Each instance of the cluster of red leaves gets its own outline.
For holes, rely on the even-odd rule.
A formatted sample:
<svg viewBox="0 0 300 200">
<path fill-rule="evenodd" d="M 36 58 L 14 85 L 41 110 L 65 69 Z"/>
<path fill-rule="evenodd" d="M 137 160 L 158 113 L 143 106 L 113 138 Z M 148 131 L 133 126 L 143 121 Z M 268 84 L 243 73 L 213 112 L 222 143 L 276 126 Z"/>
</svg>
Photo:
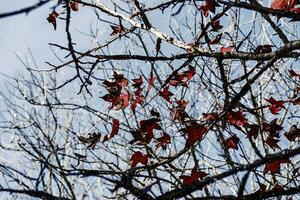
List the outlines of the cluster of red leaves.
<svg viewBox="0 0 300 200">
<path fill-rule="evenodd" d="M 149 157 L 151 157 L 147 154 L 143 155 L 140 151 L 135 152 L 133 155 L 132 155 L 130 160 L 131 162 L 131 167 L 135 167 L 136 165 L 140 163 L 144 165 L 147 165 Z"/>
<path fill-rule="evenodd" d="M 94 149 L 96 145 L 100 140 L 101 136 L 100 134 L 92 133 L 92 134 L 88 136 L 90 137 L 85 138 L 87 137 L 79 136 L 78 138 L 80 142 L 87 144 L 89 144 L 87 148 L 91 148 Z"/>
<path fill-rule="evenodd" d="M 265 164 L 264 173 L 265 174 L 269 172 L 272 174 L 279 173 L 280 173 L 280 165 L 286 163 L 290 163 L 292 162 L 288 159 L 280 159 L 276 160 L 273 161 L 269 162 L 268 162 Z"/>
<path fill-rule="evenodd" d="M 224 146 L 228 149 L 232 149 L 230 148 L 238 150 L 238 144 L 240 140 L 235 134 L 234 136 L 232 136 L 227 139 L 223 142 Z"/>
<path fill-rule="evenodd" d="M 200 11 L 203 12 L 204 16 L 206 16 L 207 17 L 209 13 L 210 12 L 215 13 L 216 7 L 217 7 L 221 6 L 214 0 L 205 0 L 205 3 L 204 4 L 200 6 Z"/>
<path fill-rule="evenodd" d="M 286 101 L 279 100 L 279 101 L 276 100 L 272 97 L 268 98 L 270 99 L 265 99 L 267 102 L 271 104 L 269 107 L 270 112 L 275 115 L 276 115 L 280 112 L 281 108 L 285 108 L 284 105 L 285 102 L 286 104 Z"/>
<path fill-rule="evenodd" d="M 238 110 L 240 111 L 232 111 L 228 112 L 227 117 L 228 122 L 232 125 L 241 126 L 246 127 L 248 125 L 248 121 L 245 117 L 245 115 L 242 110 Z"/>
<path fill-rule="evenodd" d="M 200 171 L 199 172 L 195 166 L 192 170 L 191 175 L 189 176 L 185 175 L 181 175 L 179 178 L 183 180 L 183 185 L 190 185 L 207 176 L 208 174 L 204 172 Z"/>
<path fill-rule="evenodd" d="M 56 30 L 57 24 L 57 17 L 60 15 L 54 10 L 53 9 L 52 13 L 49 14 L 48 19 L 47 17 L 48 22 L 52 24 L 54 28 L 54 30 Z M 79 9 L 79 3 L 75 2 L 74 3 L 73 1 L 69 3 L 69 7 L 70 7 L 72 11 L 78 11 Z M 58 3 L 59 4 L 62 2 L 59 0 Z"/>
<path fill-rule="evenodd" d="M 185 71 L 184 72 L 175 74 L 174 77 L 170 80 L 169 84 L 176 87 L 179 85 L 181 85 L 187 87 L 188 83 L 193 77 L 196 73 L 195 67 L 189 66 L 189 70 Z"/>
<path fill-rule="evenodd" d="M 117 110 L 128 107 L 131 96 L 128 90 L 127 89 L 128 81 L 122 74 L 118 74 L 118 73 L 114 71 L 113 78 L 114 76 L 113 80 L 107 80 L 103 81 L 103 84 L 109 93 L 110 94 L 107 94 L 102 97 L 101 98 L 108 102 L 112 103 L 110 109 Z M 123 93 L 122 91 L 123 89 Z"/>
<path fill-rule="evenodd" d="M 115 119 L 113 119 L 112 125 L 112 129 L 110 135 L 105 135 L 103 141 L 104 142 L 109 140 L 114 137 L 118 133 L 120 124 L 119 120 Z"/>
<path fill-rule="evenodd" d="M 189 125 L 182 129 L 182 132 L 186 134 L 187 136 L 186 147 L 190 147 L 191 146 L 198 141 L 202 140 L 205 134 L 208 130 L 206 126 L 196 123 L 198 122 L 192 121 Z"/>
<path fill-rule="evenodd" d="M 161 126 L 159 124 L 160 121 L 159 116 L 160 116 L 159 113 L 153 110 L 151 110 L 151 113 L 154 117 L 144 120 L 139 121 L 139 128 L 131 131 L 133 138 L 130 142 L 130 144 L 135 144 L 133 143 L 139 142 L 143 144 L 147 144 L 151 142 L 152 139 L 154 139 L 154 130 L 162 130 Z M 157 143 L 157 146 L 160 147 L 160 146 L 164 149 L 165 149 L 167 144 L 169 144 L 171 139 L 169 135 L 165 133 L 163 133 L 163 136 L 159 138 L 156 139 Z"/>
</svg>

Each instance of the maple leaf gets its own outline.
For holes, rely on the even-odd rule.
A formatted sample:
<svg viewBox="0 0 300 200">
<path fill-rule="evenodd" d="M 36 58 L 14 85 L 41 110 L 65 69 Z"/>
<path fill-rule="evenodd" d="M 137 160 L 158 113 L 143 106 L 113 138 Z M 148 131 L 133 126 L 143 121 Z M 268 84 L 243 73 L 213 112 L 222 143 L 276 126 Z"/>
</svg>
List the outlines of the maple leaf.
<svg viewBox="0 0 300 200">
<path fill-rule="evenodd" d="M 294 125 L 291 126 L 288 132 L 284 133 L 284 136 L 290 141 L 294 141 L 298 138 L 300 138 L 300 128 L 296 127 L 298 126 L 294 124 Z"/>
<path fill-rule="evenodd" d="M 125 87 L 128 85 L 128 81 L 125 77 L 124 79 L 124 75 L 120 73 L 116 72 L 118 71 L 113 71 L 113 76 L 114 78 L 120 86 L 124 88 Z"/>
<path fill-rule="evenodd" d="M 195 166 L 192 170 L 191 174 L 190 176 L 184 175 L 182 175 L 178 178 L 183 179 L 183 185 L 190 185 L 207 176 L 208 174 L 204 172 L 200 171 L 199 172 Z"/>
<path fill-rule="evenodd" d="M 183 129 L 182 130 L 186 135 L 187 133 L 187 141 L 186 146 L 188 147 L 192 145 L 196 142 L 202 140 L 204 135 L 207 131 L 208 129 L 203 125 L 195 123 L 197 122 L 192 122 L 191 125 L 190 125 Z"/>
<path fill-rule="evenodd" d="M 279 101 L 276 100 L 272 97 L 268 98 L 270 99 L 264 99 L 271 104 L 269 107 L 270 112 L 275 115 L 279 113 L 281 109 L 281 108 L 285 108 L 284 105 L 285 102 L 286 104 L 286 101 L 279 100 Z"/>
<path fill-rule="evenodd" d="M 214 0 L 205 0 L 205 3 L 204 4 L 200 6 L 200 11 L 202 11 L 205 17 L 207 17 L 209 13 L 210 12 L 215 13 L 215 8 L 219 6 L 219 4 Z"/>
<path fill-rule="evenodd" d="M 140 74 L 139 78 L 135 79 L 132 79 L 132 80 L 134 84 L 131 85 L 135 88 L 139 88 L 143 83 L 143 80 L 141 75 Z"/>
<path fill-rule="evenodd" d="M 118 96 L 121 92 L 122 88 L 117 81 L 109 80 L 104 80 L 102 84 L 103 84 L 107 91 L 110 93 L 118 94 Z"/>
<path fill-rule="evenodd" d="M 187 86 L 188 83 L 193 77 L 196 73 L 195 67 L 189 66 L 189 70 L 185 71 L 184 72 L 175 74 L 173 78 L 170 80 L 169 84 L 176 87 L 176 86 L 180 85 L 185 86 Z"/>
<path fill-rule="evenodd" d="M 54 11 L 50 14 L 49 15 L 47 19 L 50 24 L 51 22 L 54 27 L 54 30 L 56 30 L 57 25 L 56 20 L 59 15 L 56 11 Z"/>
<path fill-rule="evenodd" d="M 224 53 L 222 54 L 226 53 L 230 53 L 234 51 L 235 47 L 236 46 L 230 46 L 228 47 L 221 47 L 220 49 L 220 53 Z"/>
<path fill-rule="evenodd" d="M 107 141 L 114 137 L 116 134 L 117 136 L 118 130 L 119 132 L 119 127 L 120 123 L 119 120 L 115 119 L 113 119 L 112 124 L 112 129 L 110 135 L 108 135 L 104 136 L 103 142 Z"/>
<path fill-rule="evenodd" d="M 296 6 L 297 0 L 273 0 L 272 4 L 271 4 L 270 8 L 278 10 L 288 11 L 293 8 L 294 8 L 295 4 Z"/>
<path fill-rule="evenodd" d="M 113 36 L 114 35 L 123 33 L 125 30 L 123 26 L 121 25 L 115 26 L 111 25 L 111 29 L 113 30 L 111 34 L 109 35 Z"/>
<path fill-rule="evenodd" d="M 185 111 L 186 105 L 187 107 L 187 102 L 183 99 L 179 99 L 181 100 L 176 100 L 176 102 L 177 106 L 175 108 L 171 109 L 171 115 L 174 121 L 175 120 L 184 121 L 185 118 L 188 118 L 188 114 Z"/>
<path fill-rule="evenodd" d="M 79 4 L 76 2 L 71 2 L 70 5 L 71 10 L 76 11 L 80 10 L 79 9 Z"/>
<path fill-rule="evenodd" d="M 139 151 L 136 152 L 132 155 L 130 160 L 131 162 L 131 167 L 135 167 L 138 163 L 140 163 L 144 165 L 147 165 L 149 157 L 149 155 L 148 154 L 144 155 Z"/>
<path fill-rule="evenodd" d="M 279 138 L 279 132 L 284 128 L 282 127 L 278 124 L 278 120 L 277 119 L 273 119 L 270 123 L 263 122 L 262 124 L 263 126 L 263 130 L 267 132 L 268 132 L 271 137 L 275 137 Z"/>
<path fill-rule="evenodd" d="M 210 26 L 211 24 L 212 29 L 210 30 L 216 32 L 223 28 L 222 24 L 221 26 L 220 24 L 220 20 L 212 20 Z"/>
<path fill-rule="evenodd" d="M 235 134 L 234 136 L 232 136 L 224 141 L 225 148 L 226 146 L 229 150 L 230 148 L 238 150 L 238 144 L 240 140 Z"/>
<path fill-rule="evenodd" d="M 93 133 L 92 135 L 88 135 L 90 136 L 86 138 L 87 137 L 79 136 L 78 138 L 80 142 L 85 143 L 89 143 L 88 147 L 86 148 L 90 148 L 94 149 L 96 145 L 100 140 L 101 136 L 100 134 Z"/>
<path fill-rule="evenodd" d="M 150 111 L 151 116 L 155 117 L 156 118 L 160 118 L 160 113 L 155 110 L 153 107 Z"/>
<path fill-rule="evenodd" d="M 151 75 L 148 81 L 148 85 L 147 90 L 149 91 L 154 85 L 154 83 L 157 78 L 156 76 Z"/>
<path fill-rule="evenodd" d="M 259 125 L 253 124 L 252 124 L 248 126 L 250 129 L 247 133 L 247 136 L 248 138 L 253 137 L 256 139 L 258 135 L 259 129 Z"/>
<path fill-rule="evenodd" d="M 280 164 L 285 163 L 291 163 L 289 159 L 279 159 L 277 160 L 273 160 L 275 161 L 268 162 L 265 164 L 264 173 L 265 174 L 269 172 L 272 174 L 279 173 L 280 173 Z"/>
<path fill-rule="evenodd" d="M 169 102 L 170 101 L 170 97 L 174 95 L 173 93 L 168 90 L 168 86 L 166 87 L 160 91 L 159 92 L 159 96 L 163 97 L 165 100 Z"/>
<path fill-rule="evenodd" d="M 244 126 L 244 127 L 248 125 L 248 121 L 245 117 L 245 115 L 242 110 L 238 110 L 240 111 L 232 111 L 228 112 L 227 117 L 228 122 L 233 125 L 240 126 Z"/>
<path fill-rule="evenodd" d="M 274 46 L 270 45 L 260 45 L 258 46 L 257 46 L 254 52 L 255 53 L 271 53 L 272 51 L 272 47 Z"/>
<path fill-rule="evenodd" d="M 277 143 L 279 142 L 279 140 L 272 137 L 268 136 L 265 142 L 271 147 L 275 149 L 276 148 L 280 148 Z"/>
<path fill-rule="evenodd" d="M 154 128 L 156 130 L 162 130 L 160 125 L 157 123 L 161 120 L 156 118 L 155 118 L 151 118 L 147 120 L 141 120 L 139 123 L 141 132 L 144 133 L 146 132 L 146 141 L 149 141 L 154 137 L 153 132 Z"/>
<path fill-rule="evenodd" d="M 170 135 L 166 134 L 168 133 L 163 133 L 163 136 L 160 137 L 156 139 L 157 143 L 157 147 L 161 147 L 165 150 L 167 146 L 167 145 L 171 143 L 171 139 Z"/>
</svg>

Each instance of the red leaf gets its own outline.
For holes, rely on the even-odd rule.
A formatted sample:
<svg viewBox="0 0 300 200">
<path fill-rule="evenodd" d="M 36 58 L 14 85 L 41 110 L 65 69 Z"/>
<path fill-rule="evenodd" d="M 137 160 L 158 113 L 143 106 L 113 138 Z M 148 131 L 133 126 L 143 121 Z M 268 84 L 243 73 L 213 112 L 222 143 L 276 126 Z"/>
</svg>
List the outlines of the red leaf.
<svg viewBox="0 0 300 200">
<path fill-rule="evenodd" d="M 210 24 L 212 28 L 211 31 L 215 31 L 216 32 L 223 28 L 222 24 L 221 26 L 220 24 L 220 20 L 215 20 L 211 21 L 211 24 Z"/>
<path fill-rule="evenodd" d="M 183 179 L 183 185 L 190 185 L 207 176 L 208 174 L 204 172 L 200 171 L 197 170 L 195 166 L 192 170 L 192 171 L 190 176 L 184 175 L 182 175 L 178 178 Z"/>
<path fill-rule="evenodd" d="M 265 142 L 271 147 L 274 148 L 280 148 L 277 143 L 279 142 L 279 140 L 272 137 L 268 136 Z"/>
<path fill-rule="evenodd" d="M 232 111 L 228 112 L 227 117 L 228 122 L 233 125 L 240 126 L 244 126 L 244 127 L 248 125 L 248 121 L 245 117 L 245 115 L 242 110 L 238 110 L 240 111 Z"/>
<path fill-rule="evenodd" d="M 108 141 L 109 140 L 115 136 L 115 134 L 116 136 L 119 130 L 119 126 L 120 124 L 119 120 L 115 119 L 113 119 L 112 124 L 112 129 L 110 135 L 105 135 L 103 141 L 104 142 Z"/>
<path fill-rule="evenodd" d="M 269 172 L 273 174 L 278 173 L 280 173 L 280 164 L 283 163 L 290 163 L 290 160 L 288 159 L 282 159 L 280 160 L 276 160 L 269 162 L 265 164 L 264 173 L 265 174 Z"/>
<path fill-rule="evenodd" d="M 50 24 L 51 22 L 54 27 L 54 30 L 56 30 L 56 24 L 57 26 L 56 21 L 56 20 L 59 15 L 56 11 L 54 11 L 50 14 L 49 15 L 47 19 Z"/>
<path fill-rule="evenodd" d="M 297 0 L 274 0 L 271 5 L 270 8 L 278 10 L 288 11 L 293 8 L 294 8 L 295 4 L 296 6 Z"/>
<path fill-rule="evenodd" d="M 70 5 L 71 10 L 76 11 L 80 10 L 79 9 L 79 4 L 76 2 L 71 2 Z"/>
<path fill-rule="evenodd" d="M 134 84 L 131 85 L 135 88 L 139 88 L 143 83 L 143 80 L 141 74 L 140 77 L 136 79 L 132 79 L 132 82 L 133 80 Z"/>
<path fill-rule="evenodd" d="M 235 47 L 234 46 L 230 46 L 228 47 L 221 47 L 220 52 L 221 53 L 229 53 L 227 52 L 232 53 L 230 52 L 234 51 Z"/>
<path fill-rule="evenodd" d="M 272 105 L 268 107 L 270 108 L 269 109 L 271 113 L 275 115 L 279 113 L 281 109 L 281 108 L 285 108 L 284 105 L 285 102 L 286 104 L 286 101 L 281 101 L 283 100 L 278 101 L 276 100 L 272 97 L 268 99 L 264 99 Z"/>
<path fill-rule="evenodd" d="M 162 130 L 159 124 L 158 123 L 160 120 L 156 118 L 151 118 L 147 120 L 142 120 L 139 122 L 141 131 L 143 133 L 147 132 L 146 133 L 146 140 L 149 141 L 154 137 L 153 132 L 154 129 L 158 130 Z"/>
<path fill-rule="evenodd" d="M 149 157 L 149 155 L 145 154 L 147 155 L 143 155 L 140 151 L 135 152 L 133 155 L 132 155 L 130 160 L 131 162 L 131 167 L 135 167 L 138 163 L 140 163 L 144 165 L 147 165 Z"/>
<path fill-rule="evenodd" d="M 166 87 L 160 91 L 159 92 L 159 96 L 163 97 L 165 100 L 169 102 L 170 101 L 170 97 L 174 95 L 173 93 L 168 90 L 168 87 Z"/>
<path fill-rule="evenodd" d="M 205 16 L 207 17 L 209 13 L 210 12 L 215 13 L 215 7 L 217 7 L 220 5 L 214 1 L 216 0 L 205 0 L 205 4 L 200 6 L 200 11 L 202 11 L 204 15 Z"/>
<path fill-rule="evenodd" d="M 249 125 L 250 130 L 247 132 L 247 136 L 248 138 L 253 137 L 256 139 L 258 135 L 259 129 L 259 125 L 254 124 L 250 124 L 252 125 Z"/>
<path fill-rule="evenodd" d="M 204 113 L 202 114 L 203 116 L 205 121 L 215 121 L 217 119 L 218 115 L 217 113 Z"/>
<path fill-rule="evenodd" d="M 162 135 L 161 137 L 156 139 L 157 141 L 157 147 L 161 147 L 165 150 L 167 145 L 171 143 L 171 138 L 167 133 L 163 133 L 163 137 Z"/>
<path fill-rule="evenodd" d="M 282 127 L 277 123 L 277 119 L 273 119 L 270 123 L 263 122 L 262 124 L 263 126 L 263 130 L 267 132 L 268 132 L 271 137 L 275 137 L 279 138 L 279 132 L 284 128 Z"/>
<path fill-rule="evenodd" d="M 202 140 L 204 135 L 207 131 L 207 128 L 203 125 L 198 124 L 195 122 L 185 128 L 181 130 L 187 134 L 187 141 L 186 146 L 188 146 L 188 147 L 192 145 L 196 142 Z"/>
<path fill-rule="evenodd" d="M 238 150 L 238 142 L 240 141 L 238 137 L 234 135 L 235 136 L 233 136 L 229 138 L 224 141 L 224 144 L 229 150 L 230 148 Z"/>
<path fill-rule="evenodd" d="M 151 75 L 148 81 L 148 86 L 147 90 L 149 91 L 154 85 L 154 83 L 157 78 L 156 76 Z"/>
<path fill-rule="evenodd" d="M 122 25 L 116 26 L 111 25 L 111 27 L 113 31 L 110 35 L 112 36 L 113 35 L 120 34 L 125 31 L 124 27 Z"/>
<path fill-rule="evenodd" d="M 300 13 L 300 7 L 296 8 L 294 8 L 290 9 L 291 12 Z"/>
<path fill-rule="evenodd" d="M 156 118 L 160 118 L 160 114 L 161 113 L 157 112 L 153 107 L 150 112 L 152 114 L 150 115 Z"/>
<path fill-rule="evenodd" d="M 290 141 L 294 141 L 298 138 L 300 138 L 300 128 L 297 127 L 297 125 L 292 125 L 289 131 L 284 134 L 286 138 Z"/>
<path fill-rule="evenodd" d="M 169 84 L 173 86 L 179 86 L 177 85 L 187 86 L 188 83 L 193 77 L 196 73 L 195 67 L 193 67 L 189 66 L 189 70 L 183 72 L 175 75 L 170 81 Z"/>
</svg>

